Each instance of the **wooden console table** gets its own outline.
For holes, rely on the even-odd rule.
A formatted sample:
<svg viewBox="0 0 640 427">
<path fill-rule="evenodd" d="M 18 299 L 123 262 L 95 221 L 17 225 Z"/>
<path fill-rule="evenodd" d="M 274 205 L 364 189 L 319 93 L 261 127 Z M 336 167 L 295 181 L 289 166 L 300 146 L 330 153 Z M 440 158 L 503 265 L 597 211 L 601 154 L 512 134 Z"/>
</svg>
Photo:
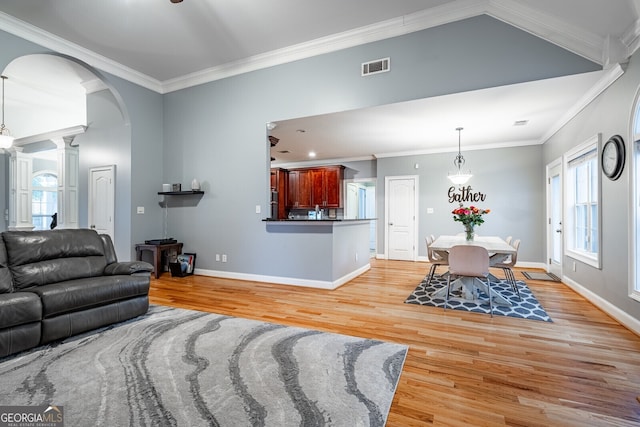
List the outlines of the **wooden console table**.
<svg viewBox="0 0 640 427">
<path fill-rule="evenodd" d="M 167 251 L 175 250 L 179 256 L 182 252 L 183 243 L 177 242 L 178 243 L 161 244 L 157 245 L 149 244 L 135 244 L 136 253 L 136 257 L 138 261 L 142 260 L 142 251 L 148 251 L 152 252 L 153 258 L 153 264 L 156 280 L 162 272 L 162 254 Z"/>
</svg>

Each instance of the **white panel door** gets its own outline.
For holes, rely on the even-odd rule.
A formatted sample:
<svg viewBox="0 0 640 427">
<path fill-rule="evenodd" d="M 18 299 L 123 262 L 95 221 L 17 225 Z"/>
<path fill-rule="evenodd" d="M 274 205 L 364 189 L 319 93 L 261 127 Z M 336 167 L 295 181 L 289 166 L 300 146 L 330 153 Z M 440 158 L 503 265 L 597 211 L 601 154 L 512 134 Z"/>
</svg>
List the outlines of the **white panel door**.
<svg viewBox="0 0 640 427">
<path fill-rule="evenodd" d="M 562 277 L 563 241 L 562 217 L 563 211 L 563 199 L 562 164 L 558 161 L 551 165 L 547 166 L 547 265 L 547 271 L 559 277 Z"/>
<path fill-rule="evenodd" d="M 346 186 L 347 190 L 345 219 L 356 219 L 358 214 L 358 185 L 354 183 L 348 183 Z"/>
<path fill-rule="evenodd" d="M 91 168 L 89 171 L 89 200 L 88 215 L 89 227 L 96 230 L 99 234 L 108 234 L 114 241 L 114 220 L 115 208 L 114 204 L 115 196 L 115 184 L 114 180 L 115 170 L 115 166 L 107 166 L 103 167 Z"/>
<path fill-rule="evenodd" d="M 416 218 L 416 177 L 387 177 L 387 258 L 394 260 L 415 260 Z"/>
</svg>

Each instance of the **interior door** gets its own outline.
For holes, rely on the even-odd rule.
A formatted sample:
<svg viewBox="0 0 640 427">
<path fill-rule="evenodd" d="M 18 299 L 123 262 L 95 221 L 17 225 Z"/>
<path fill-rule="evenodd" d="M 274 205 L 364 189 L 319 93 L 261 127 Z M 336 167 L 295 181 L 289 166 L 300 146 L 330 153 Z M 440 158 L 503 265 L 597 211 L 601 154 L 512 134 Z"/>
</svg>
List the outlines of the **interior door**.
<svg viewBox="0 0 640 427">
<path fill-rule="evenodd" d="M 115 165 L 99 167 L 89 169 L 89 198 L 88 215 L 89 227 L 101 234 L 108 234 L 115 243 L 114 230 L 114 222 L 115 208 L 114 204 L 115 196 Z"/>
<path fill-rule="evenodd" d="M 346 183 L 346 196 L 345 219 L 354 219 L 358 218 L 358 212 L 359 204 L 358 200 L 359 194 L 359 186 L 355 183 Z"/>
<path fill-rule="evenodd" d="M 563 210 L 563 193 L 562 164 L 559 160 L 547 166 L 547 271 L 559 277 L 562 277 L 563 241 L 563 230 L 562 226 Z"/>
<path fill-rule="evenodd" d="M 416 199 L 417 177 L 387 177 L 387 196 L 386 200 L 387 208 L 386 247 L 387 258 L 394 260 L 415 260 L 416 246 L 416 237 L 417 233 L 416 228 Z"/>
</svg>

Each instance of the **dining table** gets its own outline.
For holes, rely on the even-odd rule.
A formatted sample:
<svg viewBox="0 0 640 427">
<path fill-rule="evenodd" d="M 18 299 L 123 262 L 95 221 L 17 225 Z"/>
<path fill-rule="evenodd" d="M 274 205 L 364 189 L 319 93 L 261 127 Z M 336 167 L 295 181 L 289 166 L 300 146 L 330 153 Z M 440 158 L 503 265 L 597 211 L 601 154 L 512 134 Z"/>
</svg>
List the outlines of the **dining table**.
<svg viewBox="0 0 640 427">
<path fill-rule="evenodd" d="M 503 256 L 515 255 L 518 251 L 499 236 L 475 236 L 473 240 L 468 241 L 463 233 L 462 235 L 442 235 L 435 239 L 429 247 L 434 251 L 439 252 L 448 252 L 453 246 L 462 245 L 469 245 L 480 246 L 486 249 L 490 255 L 505 255 Z M 451 284 L 452 290 L 462 289 L 462 297 L 468 300 L 477 300 L 479 291 L 491 296 L 496 304 L 512 306 L 512 304 L 499 293 L 492 288 L 490 294 L 487 284 L 476 278 L 461 277 L 457 279 Z M 446 286 L 434 292 L 433 296 L 442 297 L 446 295 L 447 290 Z M 492 278 L 498 280 L 496 277 L 490 274 L 489 280 Z"/>
</svg>

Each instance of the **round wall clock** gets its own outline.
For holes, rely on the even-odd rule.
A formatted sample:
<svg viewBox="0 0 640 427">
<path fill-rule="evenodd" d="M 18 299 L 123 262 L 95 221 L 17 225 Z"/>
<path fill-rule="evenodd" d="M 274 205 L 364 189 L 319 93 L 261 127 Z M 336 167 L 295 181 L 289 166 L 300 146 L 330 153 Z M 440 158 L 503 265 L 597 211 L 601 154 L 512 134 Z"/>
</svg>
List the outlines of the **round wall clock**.
<svg viewBox="0 0 640 427">
<path fill-rule="evenodd" d="M 601 159 L 602 171 L 610 180 L 617 180 L 620 176 L 624 168 L 625 160 L 625 148 L 623 138 L 618 135 L 614 135 L 603 146 Z"/>
</svg>

